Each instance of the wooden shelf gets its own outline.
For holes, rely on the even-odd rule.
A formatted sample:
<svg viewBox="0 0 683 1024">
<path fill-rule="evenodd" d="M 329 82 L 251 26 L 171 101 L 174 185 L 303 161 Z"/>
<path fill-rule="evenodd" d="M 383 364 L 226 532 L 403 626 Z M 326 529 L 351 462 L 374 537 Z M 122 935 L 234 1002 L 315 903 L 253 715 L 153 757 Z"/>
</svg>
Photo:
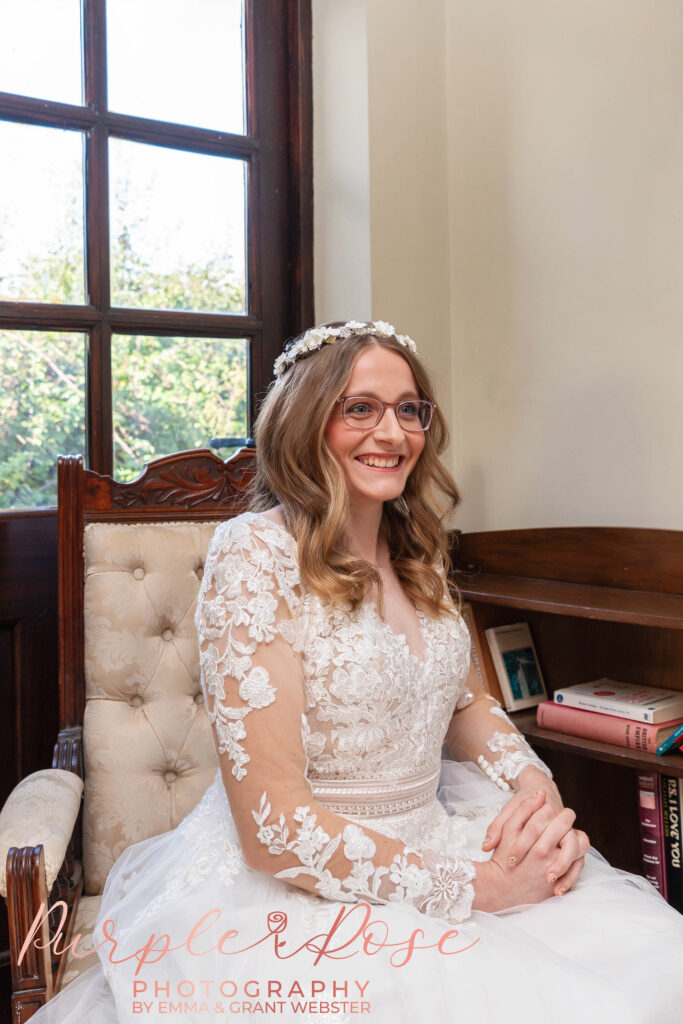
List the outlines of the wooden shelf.
<svg viewBox="0 0 683 1024">
<path fill-rule="evenodd" d="M 517 727 L 534 745 L 560 750 L 598 760 L 636 769 L 640 771 L 653 771 L 666 775 L 683 777 L 683 755 L 677 753 L 660 756 L 598 741 L 542 729 L 536 723 L 536 710 L 528 710 L 510 713 L 510 717 Z"/>
<path fill-rule="evenodd" d="M 471 578 L 456 575 L 456 581 L 463 599 L 561 615 L 683 630 L 683 595 L 618 588 L 483 572 Z"/>
</svg>

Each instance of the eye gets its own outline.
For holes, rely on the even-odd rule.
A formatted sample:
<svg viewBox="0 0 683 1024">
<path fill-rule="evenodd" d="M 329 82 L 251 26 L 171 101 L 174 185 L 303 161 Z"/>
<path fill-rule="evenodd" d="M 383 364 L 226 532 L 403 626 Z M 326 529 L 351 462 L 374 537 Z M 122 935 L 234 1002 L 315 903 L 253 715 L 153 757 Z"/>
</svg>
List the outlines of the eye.
<svg viewBox="0 0 683 1024">
<path fill-rule="evenodd" d="M 346 406 L 346 412 L 355 415 L 363 415 L 367 414 L 371 411 L 371 407 L 369 403 L 365 401 L 357 401 Z"/>
<path fill-rule="evenodd" d="M 414 418 L 418 416 L 419 407 L 419 403 L 408 401 L 401 404 L 398 408 L 399 415 Z"/>
</svg>

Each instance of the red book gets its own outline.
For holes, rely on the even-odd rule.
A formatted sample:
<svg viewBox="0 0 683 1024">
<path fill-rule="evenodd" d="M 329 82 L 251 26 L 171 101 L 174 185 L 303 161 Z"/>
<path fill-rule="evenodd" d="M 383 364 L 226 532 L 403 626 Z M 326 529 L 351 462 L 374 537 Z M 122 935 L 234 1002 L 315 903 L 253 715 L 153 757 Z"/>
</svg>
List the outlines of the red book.
<svg viewBox="0 0 683 1024">
<path fill-rule="evenodd" d="M 653 884 L 667 900 L 668 894 L 664 840 L 662 797 L 659 780 L 656 773 L 638 773 L 638 797 L 643 876 Z"/>
<path fill-rule="evenodd" d="M 544 701 L 537 706 L 537 723 L 539 727 L 553 731 L 601 741 L 650 753 L 656 753 L 657 748 L 683 721 L 681 717 L 664 722 L 649 724 L 628 719 L 575 708 L 549 701 Z"/>
</svg>

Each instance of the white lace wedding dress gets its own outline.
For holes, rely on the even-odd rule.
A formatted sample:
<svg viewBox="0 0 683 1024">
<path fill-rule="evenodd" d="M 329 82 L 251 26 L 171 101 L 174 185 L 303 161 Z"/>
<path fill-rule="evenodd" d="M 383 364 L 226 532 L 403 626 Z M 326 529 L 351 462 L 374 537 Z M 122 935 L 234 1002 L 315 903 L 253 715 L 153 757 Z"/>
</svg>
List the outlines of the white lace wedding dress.
<svg viewBox="0 0 683 1024">
<path fill-rule="evenodd" d="M 176 830 L 131 846 L 115 863 L 106 884 L 95 937 L 104 939 L 103 922 L 111 918 L 117 946 L 104 942 L 100 963 L 70 984 L 33 1018 L 40 1024 L 102 1024 L 138 1020 L 347 1021 L 485 1024 L 582 1021 L 629 1024 L 679 1019 L 683 1000 L 683 920 L 643 878 L 613 868 L 592 848 L 576 886 L 563 896 L 494 914 L 472 910 L 474 862 L 488 859 L 480 847 L 487 826 L 510 797 L 518 774 L 529 763 L 548 770 L 516 732 L 498 704 L 472 684 L 469 635 L 459 616 L 419 617 L 424 650 L 416 652 L 381 619 L 376 604 L 367 601 L 355 612 L 323 603 L 300 583 L 296 542 L 286 529 L 258 513 L 247 513 L 218 526 L 209 551 L 197 613 L 203 690 L 224 770 Z M 440 760 L 444 736 L 460 761 Z"/>
</svg>

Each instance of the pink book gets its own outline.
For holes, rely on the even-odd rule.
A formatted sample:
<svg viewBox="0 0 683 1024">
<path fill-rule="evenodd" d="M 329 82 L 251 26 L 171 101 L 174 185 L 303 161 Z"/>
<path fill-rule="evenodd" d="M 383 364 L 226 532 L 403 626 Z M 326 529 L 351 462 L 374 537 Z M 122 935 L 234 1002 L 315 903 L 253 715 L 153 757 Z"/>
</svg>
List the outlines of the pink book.
<svg viewBox="0 0 683 1024">
<path fill-rule="evenodd" d="M 655 724 L 650 724 L 571 707 L 551 701 L 544 701 L 537 706 L 537 722 L 538 726 L 549 730 L 601 741 L 650 753 L 655 753 L 658 746 L 668 738 L 683 721 L 682 717 Z"/>
<path fill-rule="evenodd" d="M 659 891 L 668 900 L 668 894 L 664 850 L 663 812 L 659 780 L 656 773 L 638 773 L 638 798 L 643 874 Z"/>
</svg>

